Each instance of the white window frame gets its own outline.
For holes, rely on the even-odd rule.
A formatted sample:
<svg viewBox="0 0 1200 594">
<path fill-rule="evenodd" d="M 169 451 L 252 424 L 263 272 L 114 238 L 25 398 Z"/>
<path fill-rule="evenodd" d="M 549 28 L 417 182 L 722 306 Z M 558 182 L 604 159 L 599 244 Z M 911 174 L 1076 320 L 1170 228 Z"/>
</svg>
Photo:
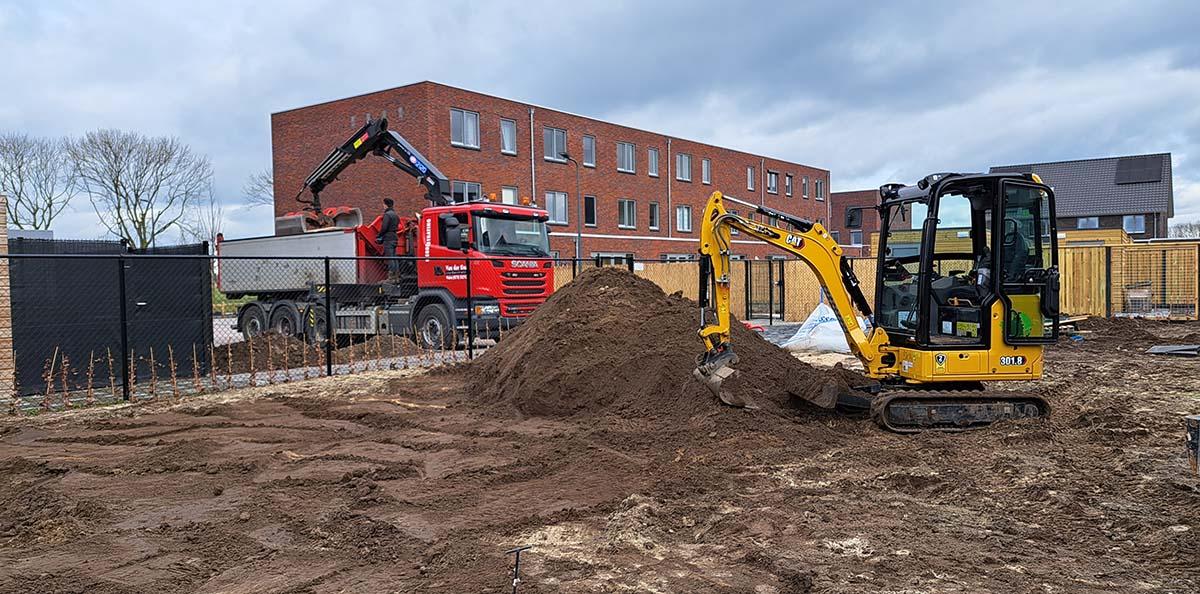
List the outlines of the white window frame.
<svg viewBox="0 0 1200 594">
<path fill-rule="evenodd" d="M 562 152 L 567 152 L 567 144 L 568 138 L 566 130 L 549 126 L 543 126 L 543 152 L 544 160 L 559 163 L 566 163 L 567 161 L 559 156 Z M 555 150 L 551 153 L 547 155 L 547 151 L 550 147 L 546 140 L 547 132 L 555 139 Z M 557 146 L 557 140 L 559 131 L 562 135 L 562 143 L 561 147 Z"/>
<path fill-rule="evenodd" d="M 457 108 L 451 108 L 451 145 L 463 148 L 480 149 L 479 113 Z M 462 122 L 460 127 L 461 135 L 460 140 L 454 140 L 454 121 L 456 116 L 462 118 Z M 473 145 L 467 138 L 468 121 L 473 119 L 474 139 Z"/>
<path fill-rule="evenodd" d="M 808 189 L 809 183 L 808 185 L 809 180 L 808 176 L 803 176 L 801 183 L 801 194 L 804 199 L 808 199 L 809 197 Z"/>
<path fill-rule="evenodd" d="M 648 221 L 649 224 L 648 229 L 652 231 L 656 231 L 660 230 L 660 223 L 661 215 L 659 203 L 660 202 L 654 201 L 649 202 Z"/>
<path fill-rule="evenodd" d="M 519 195 L 519 189 L 514 186 L 502 186 L 501 190 L 501 203 L 515 205 L 520 203 Z M 512 200 L 511 202 L 506 199 L 504 195 L 506 191 L 511 191 L 512 196 Z"/>
<path fill-rule="evenodd" d="M 755 191 L 755 184 L 756 172 L 754 166 L 747 166 L 747 191 Z"/>
<path fill-rule="evenodd" d="M 1146 233 L 1146 215 L 1142 214 L 1136 214 L 1134 215 L 1123 215 L 1122 220 L 1122 229 L 1128 234 L 1142 234 Z M 1129 222 L 1132 220 L 1140 220 L 1140 229 L 1136 230 L 1130 230 Z"/>
<path fill-rule="evenodd" d="M 676 153 L 676 178 L 678 181 L 691 182 L 691 170 L 692 158 L 690 154 L 682 153 Z"/>
<path fill-rule="evenodd" d="M 618 199 L 618 229 L 637 229 L 636 213 L 637 209 L 636 200 L 632 199 Z M 622 220 L 628 218 L 628 222 Z"/>
<path fill-rule="evenodd" d="M 648 175 L 651 177 L 659 177 L 659 158 L 660 154 L 658 148 L 647 148 L 648 170 Z"/>
<path fill-rule="evenodd" d="M 582 159 L 581 164 L 585 166 L 594 168 L 596 165 L 596 138 L 591 135 L 583 135 L 583 141 Z M 590 161 L 588 156 L 589 140 L 591 147 L 591 156 Z"/>
<path fill-rule="evenodd" d="M 702 183 L 709 186 L 712 182 L 711 159 L 705 158 L 702 161 Z"/>
<path fill-rule="evenodd" d="M 693 254 L 664 253 L 660 255 L 660 261 L 665 262 L 693 261 L 697 259 L 697 255 Z"/>
<path fill-rule="evenodd" d="M 500 121 L 501 137 L 501 153 L 508 155 L 517 155 L 517 128 L 516 121 L 502 118 Z M 511 130 L 511 139 L 505 139 L 505 132 L 506 124 Z M 511 140 L 511 148 L 506 148 L 507 140 Z"/>
<path fill-rule="evenodd" d="M 473 188 L 478 199 L 482 198 L 482 183 L 459 180 L 451 180 L 451 194 L 452 198 L 459 193 L 456 189 L 462 187 L 462 194 L 468 203 L 470 200 L 470 190 Z"/>
<path fill-rule="evenodd" d="M 793 196 L 794 179 L 792 174 L 785 174 L 785 196 L 789 197 Z"/>
<path fill-rule="evenodd" d="M 617 172 L 636 174 L 636 144 L 625 142 L 616 142 L 617 160 Z M 628 160 L 628 168 L 622 168 L 622 160 Z"/>
<path fill-rule="evenodd" d="M 583 212 L 584 219 L 583 223 L 585 227 L 597 227 L 598 223 L 598 214 L 597 201 L 595 195 L 584 195 L 584 214 Z M 591 199 L 593 222 L 588 223 L 588 199 Z"/>
<path fill-rule="evenodd" d="M 772 194 L 778 194 L 778 172 L 774 171 L 768 170 L 766 184 L 767 182 L 766 192 Z"/>
<path fill-rule="evenodd" d="M 824 180 L 822 179 L 816 179 L 814 183 L 815 189 L 815 200 L 820 201 L 825 201 Z"/>
<path fill-rule="evenodd" d="M 552 191 L 545 191 L 545 206 L 550 218 L 546 224 L 559 225 L 565 225 L 569 224 L 569 199 L 566 192 Z M 561 220 L 555 218 L 556 215 L 555 200 L 561 199 Z"/>
<path fill-rule="evenodd" d="M 860 229 L 850 230 L 850 237 L 851 245 L 859 246 L 863 245 L 863 231 Z"/>
<path fill-rule="evenodd" d="M 676 222 L 676 231 L 681 232 L 686 232 L 690 233 L 692 230 L 692 213 L 691 206 L 687 205 L 678 205 L 676 208 Z M 681 223 L 686 222 L 686 226 Z"/>
<path fill-rule="evenodd" d="M 1092 217 L 1077 217 L 1076 229 L 1081 230 L 1099 229 L 1099 216 L 1094 216 Z M 1094 224 L 1086 224 L 1085 221 L 1094 222 Z"/>
</svg>

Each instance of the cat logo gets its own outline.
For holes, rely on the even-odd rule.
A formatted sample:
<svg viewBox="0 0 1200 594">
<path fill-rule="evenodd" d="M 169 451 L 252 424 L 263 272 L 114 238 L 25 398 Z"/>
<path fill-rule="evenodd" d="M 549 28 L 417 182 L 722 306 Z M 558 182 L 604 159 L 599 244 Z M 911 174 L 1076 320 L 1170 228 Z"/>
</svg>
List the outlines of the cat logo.
<svg viewBox="0 0 1200 594">
<path fill-rule="evenodd" d="M 786 243 L 790 245 L 798 248 L 803 245 L 803 238 L 801 237 L 790 234 L 788 234 L 785 239 Z"/>
<path fill-rule="evenodd" d="M 945 368 L 947 358 L 944 353 L 939 353 L 935 355 L 935 363 L 938 368 Z"/>
</svg>

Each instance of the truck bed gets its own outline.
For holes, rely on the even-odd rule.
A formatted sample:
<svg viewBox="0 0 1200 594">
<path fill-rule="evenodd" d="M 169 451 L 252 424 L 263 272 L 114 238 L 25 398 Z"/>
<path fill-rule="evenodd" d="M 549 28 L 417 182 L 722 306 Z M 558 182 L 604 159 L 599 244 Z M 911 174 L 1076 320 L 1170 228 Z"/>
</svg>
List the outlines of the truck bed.
<svg viewBox="0 0 1200 594">
<path fill-rule="evenodd" d="M 307 290 L 311 283 L 321 284 L 325 282 L 325 266 L 323 258 L 353 258 L 357 256 L 357 238 L 354 229 L 332 229 L 328 231 L 292 235 L 228 240 L 220 242 L 218 271 L 219 289 L 225 293 L 242 294 L 300 291 Z M 334 260 L 330 266 L 330 282 L 334 284 L 357 284 L 363 281 L 359 266 L 352 260 Z"/>
</svg>

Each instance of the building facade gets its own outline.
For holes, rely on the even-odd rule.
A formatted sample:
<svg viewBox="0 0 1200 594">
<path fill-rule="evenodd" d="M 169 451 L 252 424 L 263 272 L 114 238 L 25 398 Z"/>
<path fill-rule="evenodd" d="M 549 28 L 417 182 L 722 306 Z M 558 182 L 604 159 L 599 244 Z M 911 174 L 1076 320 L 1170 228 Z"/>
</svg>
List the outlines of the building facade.
<svg viewBox="0 0 1200 594">
<path fill-rule="evenodd" d="M 426 81 L 410 85 L 276 113 L 271 116 L 276 216 L 300 209 L 294 198 L 311 170 L 369 119 L 387 116 L 390 128 L 403 135 L 451 180 L 456 197 L 495 196 L 510 203 L 526 196 L 550 212 L 551 250 L 559 257 L 574 257 L 578 235 L 582 237 L 581 257 L 623 257 L 628 254 L 647 259 L 683 259 L 695 256 L 702 208 L 713 191 L 810 219 L 829 220 L 828 170 L 692 141 Z M 381 159 L 370 158 L 352 167 L 322 192 L 322 204 L 359 207 L 368 221 L 382 210 L 381 199 L 392 196 L 400 213 L 417 211 L 427 205 L 423 192 L 412 179 Z M 749 258 L 764 258 L 779 253 L 766 245 L 734 238 L 737 252 Z"/>
<path fill-rule="evenodd" d="M 1105 230 L 1122 229 L 1133 239 L 1154 239 L 1168 237 L 1168 221 L 1174 214 L 1171 153 L 1152 154 L 992 167 L 991 172 L 1036 173 L 1055 192 L 1057 225 L 1060 231 L 1079 230 Z"/>
<path fill-rule="evenodd" d="M 879 189 L 837 192 L 830 193 L 830 207 L 831 211 L 829 230 L 843 247 L 846 255 L 854 257 L 865 257 L 872 256 L 870 240 L 873 234 L 879 232 L 880 222 L 878 213 L 875 209 L 879 201 Z M 857 211 L 858 215 L 853 215 L 850 211 Z"/>
</svg>

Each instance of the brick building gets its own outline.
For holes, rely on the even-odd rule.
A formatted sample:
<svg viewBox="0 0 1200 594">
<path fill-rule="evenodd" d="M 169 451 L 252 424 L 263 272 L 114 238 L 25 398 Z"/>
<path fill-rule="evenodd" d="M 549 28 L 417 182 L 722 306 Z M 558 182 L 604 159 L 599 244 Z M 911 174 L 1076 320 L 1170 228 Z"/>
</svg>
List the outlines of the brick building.
<svg viewBox="0 0 1200 594">
<path fill-rule="evenodd" d="M 872 234 L 877 233 L 881 224 L 875 208 L 879 201 L 879 189 L 832 192 L 829 199 L 831 215 L 829 227 L 830 231 L 844 248 L 846 255 L 858 257 L 872 256 L 870 245 Z M 860 214 L 856 216 L 847 216 L 852 209 L 858 209 Z"/>
<path fill-rule="evenodd" d="M 582 256 L 635 256 L 639 258 L 672 259 L 691 257 L 695 253 L 701 210 L 713 190 L 803 217 L 823 221 L 829 218 L 827 170 L 701 143 L 426 81 L 409 85 L 271 114 L 276 216 L 299 208 L 293 199 L 309 172 L 369 118 L 388 117 L 390 127 L 406 137 L 451 179 L 456 196 L 495 195 L 508 203 L 527 195 L 551 214 L 551 250 L 561 257 L 574 256 L 577 225 L 582 222 Z M 370 159 L 353 167 L 322 192 L 323 204 L 358 206 L 369 221 L 381 210 L 380 199 L 393 196 L 399 212 L 417 211 L 427 204 L 417 183 L 382 160 Z M 779 253 L 757 242 L 740 241 L 737 248 L 747 257 L 760 258 Z M 559 156 L 564 151 L 577 161 L 583 217 L 576 199 L 576 164 Z"/>
</svg>

